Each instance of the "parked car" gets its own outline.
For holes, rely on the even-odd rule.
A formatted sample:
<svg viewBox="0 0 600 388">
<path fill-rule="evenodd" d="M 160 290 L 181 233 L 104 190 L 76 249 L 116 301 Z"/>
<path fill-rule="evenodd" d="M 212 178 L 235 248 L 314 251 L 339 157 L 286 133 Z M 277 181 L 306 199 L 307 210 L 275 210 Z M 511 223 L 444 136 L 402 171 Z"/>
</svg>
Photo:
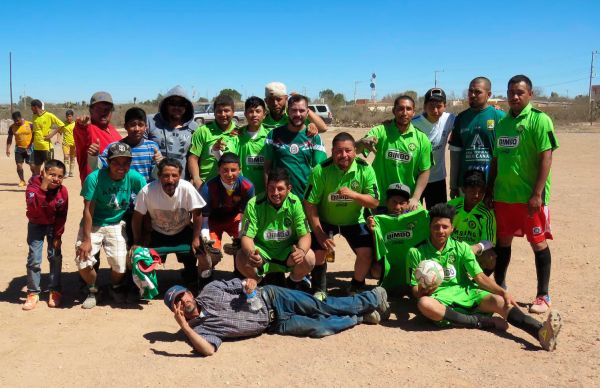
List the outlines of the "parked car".
<svg viewBox="0 0 600 388">
<path fill-rule="evenodd" d="M 323 119 L 326 124 L 331 124 L 333 121 L 333 115 L 331 110 L 327 104 L 309 104 L 309 109 L 316 113 Z"/>
<path fill-rule="evenodd" d="M 196 105 L 194 112 L 194 120 L 200 125 L 206 124 L 215 120 L 214 112 L 214 108 L 212 103 L 201 103 Z M 240 109 L 236 109 L 234 112 L 233 122 L 237 125 L 245 122 L 244 111 Z"/>
</svg>

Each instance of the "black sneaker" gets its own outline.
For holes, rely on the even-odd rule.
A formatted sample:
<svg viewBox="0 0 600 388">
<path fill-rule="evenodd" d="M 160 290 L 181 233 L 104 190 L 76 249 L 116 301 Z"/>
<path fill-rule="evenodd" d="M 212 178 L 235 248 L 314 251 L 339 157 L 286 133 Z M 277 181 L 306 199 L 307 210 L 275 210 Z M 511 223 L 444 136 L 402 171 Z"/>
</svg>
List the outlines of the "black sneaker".
<svg viewBox="0 0 600 388">
<path fill-rule="evenodd" d="M 115 303 L 120 304 L 121 304 L 125 303 L 127 298 L 126 291 L 123 286 L 116 286 L 118 287 L 111 286 L 109 289 L 109 294 Z"/>
</svg>

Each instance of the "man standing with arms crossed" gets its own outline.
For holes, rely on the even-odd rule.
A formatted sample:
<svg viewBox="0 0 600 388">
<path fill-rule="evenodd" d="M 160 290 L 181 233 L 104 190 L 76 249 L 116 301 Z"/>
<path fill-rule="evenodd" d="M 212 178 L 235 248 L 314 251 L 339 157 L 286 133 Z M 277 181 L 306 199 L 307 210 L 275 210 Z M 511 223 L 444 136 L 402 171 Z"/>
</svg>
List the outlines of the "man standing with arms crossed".
<svg viewBox="0 0 600 388">
<path fill-rule="evenodd" d="M 479 170 L 484 172 L 487 178 L 492 157 L 492 152 L 494 145 L 496 124 L 507 114 L 488 104 L 488 100 L 491 96 L 491 82 L 488 78 L 480 76 L 475 78 L 469 83 L 468 96 L 469 109 L 462 112 L 456 117 L 449 142 L 450 147 L 450 199 L 460 196 L 459 189 L 463 184 L 463 178 L 468 170 Z"/>
<path fill-rule="evenodd" d="M 531 313 L 545 313 L 551 305 L 548 288 L 551 268 L 551 253 L 546 239 L 552 239 L 548 206 L 551 180 L 550 175 L 553 151 L 559 147 L 555 134 L 552 121 L 546 114 L 531 106 L 530 100 L 533 95 L 531 79 L 523 75 L 517 75 L 509 79 L 507 97 L 510 108 L 509 114 L 499 122 L 496 131 L 497 138 L 491 165 L 487 196 L 490 200 L 493 192 L 497 222 L 497 235 L 498 239 L 496 251 L 498 255 L 495 270 L 495 280 L 497 284 L 505 287 L 506 272 L 511 258 L 511 246 L 513 237 L 526 235 L 534 253 L 538 284 L 536 299 L 530 307 Z"/>
</svg>

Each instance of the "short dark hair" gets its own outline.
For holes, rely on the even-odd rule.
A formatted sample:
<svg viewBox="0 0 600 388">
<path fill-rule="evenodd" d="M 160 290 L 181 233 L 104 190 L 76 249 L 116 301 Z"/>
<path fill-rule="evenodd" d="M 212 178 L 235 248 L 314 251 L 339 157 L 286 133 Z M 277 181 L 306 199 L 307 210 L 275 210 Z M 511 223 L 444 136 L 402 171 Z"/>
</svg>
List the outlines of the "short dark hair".
<svg viewBox="0 0 600 388">
<path fill-rule="evenodd" d="M 491 91 L 492 85 L 490 80 L 486 77 L 482 76 L 479 76 L 471 80 L 470 84 L 479 83 L 479 82 L 484 83 L 486 90 Z"/>
<path fill-rule="evenodd" d="M 146 112 L 142 109 L 138 107 L 133 107 L 129 109 L 128 109 L 125 114 L 125 123 L 126 125 L 129 121 L 136 120 L 140 120 L 144 122 L 146 122 Z"/>
<path fill-rule="evenodd" d="M 41 108 L 43 107 L 43 104 L 41 100 L 37 99 L 32 99 L 34 100 L 31 100 L 30 104 L 33 108 L 33 106 Z"/>
<path fill-rule="evenodd" d="M 507 86 L 509 89 L 512 84 L 516 84 L 522 82 L 524 82 L 527 86 L 530 91 L 534 88 L 533 87 L 532 82 L 530 78 L 524 75 L 515 75 L 509 79 Z"/>
<path fill-rule="evenodd" d="M 415 102 L 413 98 L 411 96 L 407 95 L 399 95 L 394 101 L 394 103 L 393 108 L 395 109 L 398 105 L 401 100 L 407 100 L 411 102 L 413 106 L 414 109 L 415 105 Z"/>
<path fill-rule="evenodd" d="M 223 164 L 230 163 L 234 163 L 240 165 L 240 159 L 238 155 L 232 152 L 225 152 L 221 157 L 218 162 L 218 167 L 222 166 Z"/>
<path fill-rule="evenodd" d="M 485 173 L 479 170 L 473 170 L 469 170 L 464 174 L 463 181 L 463 187 L 486 187 L 486 178 Z"/>
<path fill-rule="evenodd" d="M 256 96 L 252 96 L 245 100 L 245 110 L 256 108 L 260 106 L 265 110 L 266 110 L 266 106 L 265 101 L 261 98 Z"/>
<path fill-rule="evenodd" d="M 234 111 L 235 109 L 235 104 L 233 99 L 230 95 L 221 94 L 214 99 L 213 106 L 214 110 L 216 110 L 218 105 L 219 106 L 230 106 Z"/>
<path fill-rule="evenodd" d="M 308 98 L 306 96 L 298 94 L 295 94 L 290 97 L 289 98 L 287 102 L 288 106 L 292 105 L 301 101 L 304 101 L 308 107 L 309 102 Z"/>
<path fill-rule="evenodd" d="M 284 181 L 288 186 L 290 183 L 290 179 L 287 170 L 279 167 L 271 169 L 267 177 L 267 183 L 272 182 Z"/>
<path fill-rule="evenodd" d="M 356 143 L 355 140 L 353 136 L 347 132 L 340 132 L 333 138 L 332 143 L 332 147 L 334 147 L 337 142 L 350 141 L 355 147 Z"/>
<path fill-rule="evenodd" d="M 176 159 L 167 157 L 168 158 L 164 158 L 158 163 L 157 167 L 159 176 L 161 174 L 162 174 L 163 169 L 168 166 L 178 168 L 180 174 L 182 173 L 183 169 L 182 165 L 180 161 Z"/>
<path fill-rule="evenodd" d="M 432 207 L 429 211 L 430 223 L 431 224 L 435 218 L 447 218 L 452 222 L 455 215 L 456 211 L 455 207 L 446 203 L 438 203 Z"/>
<path fill-rule="evenodd" d="M 69 115 L 73 116 L 74 115 L 74 111 L 72 109 L 68 109 L 67 111 L 66 109 L 65 116 L 69 116 Z"/>
<path fill-rule="evenodd" d="M 11 116 L 13 120 L 14 121 L 18 120 L 22 118 L 22 116 L 20 112 L 21 111 L 17 111 L 13 112 Z"/>
<path fill-rule="evenodd" d="M 57 168 L 62 169 L 64 175 L 65 171 L 66 173 L 66 168 L 65 164 L 61 161 L 56 159 L 52 159 L 45 161 L 44 166 L 44 168 L 45 172 L 51 168 Z"/>
</svg>

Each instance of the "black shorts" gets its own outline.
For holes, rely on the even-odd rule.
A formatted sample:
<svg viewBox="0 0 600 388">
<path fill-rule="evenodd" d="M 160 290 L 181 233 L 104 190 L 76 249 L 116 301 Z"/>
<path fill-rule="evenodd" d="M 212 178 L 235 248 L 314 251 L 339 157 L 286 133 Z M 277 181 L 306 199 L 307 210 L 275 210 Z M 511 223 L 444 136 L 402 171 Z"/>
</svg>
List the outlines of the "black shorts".
<svg viewBox="0 0 600 388">
<path fill-rule="evenodd" d="M 428 211 L 435 205 L 439 203 L 446 203 L 448 199 L 447 195 L 446 180 L 444 179 L 442 180 L 428 183 L 421 197 L 421 201 L 425 200 L 425 204 Z"/>
<path fill-rule="evenodd" d="M 50 153 L 50 151 L 46 150 L 34 150 L 33 153 L 33 163 L 37 166 L 42 165 L 43 163 L 51 158 Z"/>
<path fill-rule="evenodd" d="M 27 148 L 17 147 L 15 149 L 15 162 L 20 164 L 21 163 L 25 163 L 29 164 L 30 162 L 30 155 Z"/>
<path fill-rule="evenodd" d="M 358 248 L 373 248 L 373 238 L 365 223 L 343 226 L 337 226 L 321 222 L 322 229 L 328 236 L 331 231 L 335 235 L 339 233 L 344 237 L 354 252 Z M 311 248 L 313 251 L 320 250 L 325 250 L 318 242 L 313 232 L 311 232 Z"/>
</svg>

